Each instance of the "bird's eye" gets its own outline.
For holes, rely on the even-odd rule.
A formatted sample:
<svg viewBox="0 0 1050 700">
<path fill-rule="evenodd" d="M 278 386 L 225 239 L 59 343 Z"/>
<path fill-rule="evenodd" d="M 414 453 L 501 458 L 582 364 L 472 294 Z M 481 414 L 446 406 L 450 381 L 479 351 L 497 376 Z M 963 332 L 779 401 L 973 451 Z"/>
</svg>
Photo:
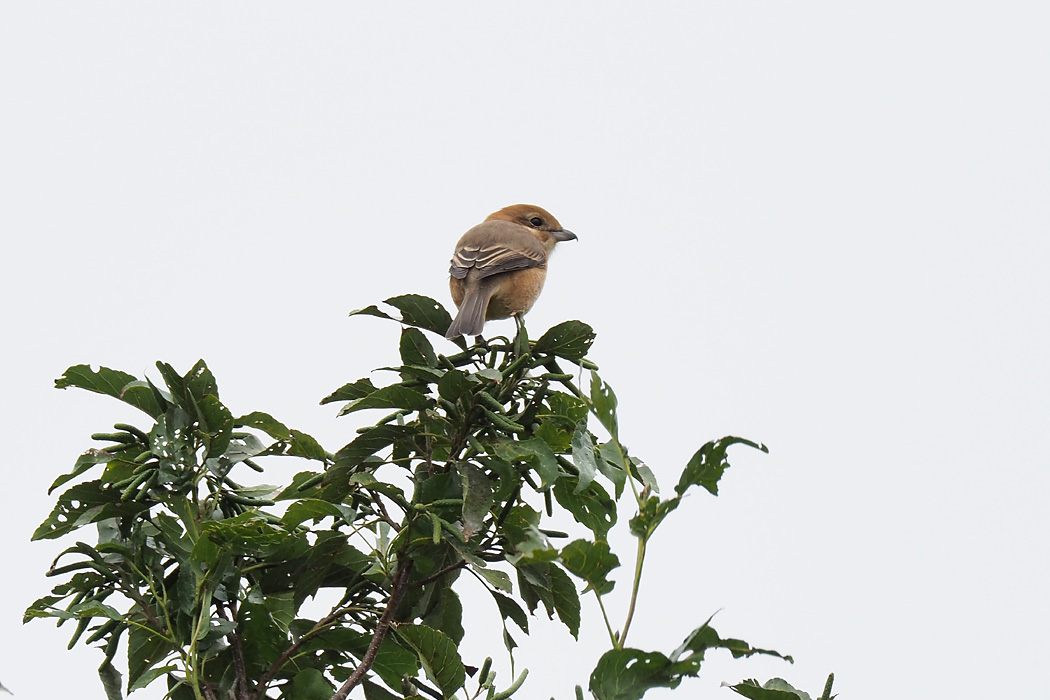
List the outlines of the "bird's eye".
<svg viewBox="0 0 1050 700">
<path fill-rule="evenodd" d="M 543 224 L 543 220 L 539 217 L 531 217 L 530 222 L 533 226 L 538 227 L 542 226 Z"/>
</svg>

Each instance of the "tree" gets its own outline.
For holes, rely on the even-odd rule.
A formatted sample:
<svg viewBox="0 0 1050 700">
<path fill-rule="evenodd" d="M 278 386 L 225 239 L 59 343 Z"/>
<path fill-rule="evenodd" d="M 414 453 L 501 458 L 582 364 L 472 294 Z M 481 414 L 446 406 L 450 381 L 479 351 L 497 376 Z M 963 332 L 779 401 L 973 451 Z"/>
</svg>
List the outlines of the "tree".
<svg viewBox="0 0 1050 700">
<path fill-rule="evenodd" d="M 106 445 L 82 454 L 71 472 L 57 478 L 50 491 L 71 483 L 33 539 L 55 539 L 95 524 L 97 543 L 77 542 L 60 554 L 47 574 L 62 581 L 27 609 L 25 619 L 52 618 L 76 625 L 70 643 L 98 644 L 104 653 L 100 676 L 110 700 L 163 679 L 173 700 L 341 700 L 357 687 L 367 700 L 433 697 L 508 698 L 523 685 L 527 670 L 500 688 L 488 658 L 472 667 L 460 658 L 458 645 L 464 634 L 458 589 L 468 582 L 489 592 L 500 613 L 506 650 L 513 660 L 514 636 L 529 631 L 529 614 L 541 609 L 577 636 L 581 617 L 577 579 L 600 605 L 611 643 L 586 682 L 599 700 L 636 700 L 652 687 L 677 687 L 683 678 L 696 675 L 708 649 L 727 649 L 734 657 L 779 653 L 720 635 L 704 621 L 669 655 L 627 647 L 648 542 L 688 490 L 698 486 L 716 495 L 732 444 L 767 449 L 744 438 L 728 437 L 702 445 L 686 466 L 670 497 L 662 498 L 653 473 L 619 442 L 615 395 L 586 356 L 595 336 L 590 326 L 574 320 L 557 325 L 533 343 L 520 323 L 515 337 L 484 340 L 447 356 L 434 351 L 426 332 L 442 335 L 452 319 L 444 308 L 429 298 L 407 294 L 387 300 L 400 319 L 374 306 L 355 312 L 401 322 L 397 382 L 378 387 L 368 378 L 343 385 L 321 402 L 342 404 L 340 415 L 374 408 L 388 413 L 332 454 L 313 438 L 260 411 L 235 417 L 220 400 L 216 380 L 202 360 L 184 374 L 158 361 L 159 383 L 107 368 L 70 367 L 55 384 L 109 395 L 144 411 L 152 426 L 116 425 L 114 431 L 91 436 Z M 621 564 L 607 542 L 622 494 L 630 492 L 638 511 L 627 525 L 637 541 L 629 609 L 617 630 L 601 602 L 614 585 L 608 575 Z M 300 458 L 306 467 L 282 488 L 241 483 L 269 457 Z M 732 687 L 749 698 L 809 699 L 777 679 L 763 687 L 752 680 Z M 556 509 L 569 513 L 588 535 L 556 547 L 567 536 L 544 525 Z M 317 620 L 303 614 L 304 603 L 324 588 L 339 592 L 338 603 Z M 113 663 L 122 641 L 126 650 L 126 685 Z M 589 429 L 588 417 L 594 417 L 609 437 L 602 440 Z M 589 386 L 585 393 L 573 380 L 586 372 Z"/>
</svg>

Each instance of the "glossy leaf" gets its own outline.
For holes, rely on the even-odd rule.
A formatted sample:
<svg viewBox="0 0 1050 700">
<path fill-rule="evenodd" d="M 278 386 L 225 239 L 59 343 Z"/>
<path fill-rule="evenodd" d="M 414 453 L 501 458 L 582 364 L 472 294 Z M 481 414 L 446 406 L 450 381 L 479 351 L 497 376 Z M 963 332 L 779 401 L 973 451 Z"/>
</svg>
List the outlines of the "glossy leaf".
<svg viewBox="0 0 1050 700">
<path fill-rule="evenodd" d="M 437 358 L 432 345 L 423 333 L 415 328 L 404 328 L 400 340 L 400 354 L 403 365 L 419 365 L 429 367 L 437 367 Z"/>
<path fill-rule="evenodd" d="M 587 354 L 595 338 L 594 330 L 588 324 L 578 321 L 567 321 L 554 326 L 541 336 L 533 348 L 534 354 L 550 354 L 577 362 Z"/>
</svg>

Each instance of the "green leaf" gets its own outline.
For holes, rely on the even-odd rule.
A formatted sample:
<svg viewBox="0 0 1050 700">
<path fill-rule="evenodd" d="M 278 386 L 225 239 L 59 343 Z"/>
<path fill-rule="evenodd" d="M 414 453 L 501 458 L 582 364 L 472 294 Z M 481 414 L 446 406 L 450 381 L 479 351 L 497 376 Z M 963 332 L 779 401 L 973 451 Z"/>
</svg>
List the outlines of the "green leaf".
<svg viewBox="0 0 1050 700">
<path fill-rule="evenodd" d="M 408 325 L 418 327 L 432 332 L 443 337 L 451 324 L 452 318 L 447 310 L 435 300 L 425 296 L 413 294 L 407 294 L 386 299 L 385 303 L 395 307 L 401 312 L 401 322 Z"/>
<path fill-rule="evenodd" d="M 539 562 L 516 566 L 522 599 L 526 602 L 530 610 L 534 612 L 538 602 L 542 602 L 550 618 L 555 613 L 567 627 L 574 638 L 578 638 L 580 619 L 580 606 L 579 595 L 570 577 L 554 562 Z"/>
<path fill-rule="evenodd" d="M 230 444 L 234 419 L 228 408 L 223 405 L 215 395 L 208 394 L 198 399 L 197 403 L 202 420 L 201 430 L 210 438 L 206 457 L 222 455 Z"/>
<path fill-rule="evenodd" d="M 260 430 L 276 440 L 283 441 L 288 441 L 291 437 L 291 431 L 282 423 L 271 416 L 270 414 L 262 412 L 252 412 L 234 420 L 234 425 L 238 427 L 246 427 Z"/>
<path fill-rule="evenodd" d="M 77 460 L 72 471 L 57 478 L 48 489 L 48 494 L 50 494 L 58 487 L 64 484 L 88 470 L 97 464 L 104 464 L 115 458 L 108 452 L 101 450 L 91 449 L 80 456 Z"/>
<path fill-rule="evenodd" d="M 412 437 L 420 432 L 417 426 L 402 426 L 394 424 L 383 424 L 368 428 L 350 443 L 338 451 L 335 456 L 337 466 L 356 466 L 360 464 L 367 458 L 401 440 Z"/>
<path fill-rule="evenodd" d="M 362 683 L 364 692 L 365 700 L 405 700 L 404 695 L 395 695 L 381 686 L 365 679 Z"/>
<path fill-rule="evenodd" d="M 326 453 L 322 446 L 312 436 L 292 428 L 291 432 L 292 438 L 286 453 L 288 455 L 321 461 L 325 461 L 326 457 Z"/>
<path fill-rule="evenodd" d="M 737 693 L 753 700 L 813 700 L 809 694 L 794 688 L 781 678 L 772 678 L 763 685 L 753 679 L 746 680 L 738 684 L 728 686 Z"/>
<path fill-rule="evenodd" d="M 178 666 L 172 664 L 167 666 L 152 669 L 144 673 L 136 680 L 134 684 L 129 685 L 128 692 L 129 694 L 136 690 L 144 688 L 158 678 L 172 672 L 179 670 Z"/>
<path fill-rule="evenodd" d="M 602 655 L 590 677 L 589 688 L 597 700 L 640 700 L 648 690 L 658 687 L 677 688 L 681 681 L 681 676 L 672 671 L 672 662 L 665 656 L 657 652 L 645 652 L 635 649 L 627 649 L 611 650 Z"/>
<path fill-rule="evenodd" d="M 579 472 L 579 481 L 576 488 L 576 494 L 587 488 L 594 479 L 598 469 L 598 465 L 595 455 L 593 437 L 587 428 L 586 421 L 582 420 L 576 426 L 571 442 L 573 462 Z"/>
<path fill-rule="evenodd" d="M 332 695 L 335 689 L 320 670 L 313 668 L 306 668 L 295 674 L 289 687 L 287 686 L 283 697 L 287 700 L 328 700 Z"/>
<path fill-rule="evenodd" d="M 648 540 L 665 517 L 680 505 L 680 498 L 677 497 L 661 501 L 658 496 L 651 496 L 643 502 L 637 515 L 629 521 L 630 532 L 637 537 Z"/>
<path fill-rule="evenodd" d="M 312 520 L 316 522 L 326 517 L 334 517 L 336 522 L 352 522 L 352 511 L 344 511 L 345 506 L 341 506 L 319 499 L 306 498 L 295 501 L 290 505 L 281 519 L 287 527 L 293 528 L 307 520 Z"/>
<path fill-rule="evenodd" d="M 372 384 L 371 380 L 364 378 L 352 383 L 346 384 L 328 396 L 321 400 L 322 405 L 338 401 L 348 401 L 362 398 L 376 391 L 376 387 Z"/>
<path fill-rule="evenodd" d="M 508 574 L 502 571 L 485 567 L 472 565 L 471 568 L 474 572 L 483 578 L 491 585 L 495 588 L 509 593 L 513 591 L 513 586 Z"/>
<path fill-rule="evenodd" d="M 62 494 L 48 519 L 38 527 L 32 536 L 31 540 L 48 539 L 55 539 L 87 524 L 123 515 L 129 516 L 139 512 L 148 507 L 134 502 L 120 503 L 120 492 L 113 489 L 103 489 L 101 481 L 96 480 L 75 485 Z"/>
<path fill-rule="evenodd" d="M 189 394 L 199 402 L 205 396 L 209 395 L 218 397 L 218 390 L 217 383 L 214 376 L 205 363 L 203 359 L 199 359 L 183 378 L 182 382 Z"/>
<path fill-rule="evenodd" d="M 475 465 L 468 463 L 463 463 L 457 466 L 463 485 L 463 502 L 462 511 L 463 534 L 468 540 L 480 529 L 494 502 L 492 483 L 484 471 Z"/>
<path fill-rule="evenodd" d="M 730 651 L 734 658 L 741 658 L 756 655 L 765 655 L 778 657 L 792 663 L 792 658 L 775 651 L 753 647 L 743 640 L 729 638 L 725 639 L 719 637 L 718 633 L 709 625 L 711 617 L 704 624 L 692 631 L 672 654 L 671 658 L 675 663 L 695 657 L 702 660 L 707 649 L 721 648 Z M 691 653 L 683 657 L 686 652 Z"/>
<path fill-rule="evenodd" d="M 590 398 L 593 412 L 603 426 L 607 430 L 614 440 L 618 440 L 618 425 L 616 412 L 617 404 L 617 399 L 612 389 L 608 384 L 603 382 L 596 372 L 591 371 L 591 377 Z"/>
<path fill-rule="evenodd" d="M 120 398 L 126 403 L 141 410 L 155 419 L 166 411 L 169 404 L 149 382 L 135 381 L 125 387 Z"/>
<path fill-rule="evenodd" d="M 130 625 L 128 641 L 128 681 L 129 693 L 135 687 L 141 677 L 159 662 L 169 655 L 174 650 L 169 642 L 158 632 L 148 629 L 148 621 L 139 615 L 138 624 Z"/>
<path fill-rule="evenodd" d="M 578 321 L 565 321 L 551 328 L 537 341 L 533 349 L 534 354 L 552 354 L 576 362 L 582 359 L 587 353 L 595 338 L 595 334 L 592 328 L 585 323 Z"/>
<path fill-rule="evenodd" d="M 111 662 L 107 660 L 103 664 L 99 669 L 99 675 L 103 685 L 107 700 L 123 700 L 122 690 L 121 692 L 122 678 L 120 672 L 115 668 Z"/>
<path fill-rule="evenodd" d="M 417 365 L 429 367 L 437 367 L 437 357 L 431 344 L 424 334 L 416 328 L 403 328 L 400 340 L 400 356 L 404 365 Z"/>
<path fill-rule="evenodd" d="M 443 398 L 455 402 L 468 393 L 476 386 L 477 382 L 472 380 L 467 373 L 457 369 L 450 369 L 438 380 L 437 385 L 439 395 Z"/>
<path fill-rule="evenodd" d="M 490 591 L 504 620 L 510 619 L 524 632 L 528 634 L 529 629 L 528 622 L 528 616 L 513 598 L 494 591 Z"/>
<path fill-rule="evenodd" d="M 601 541 L 595 542 L 579 539 L 562 548 L 561 561 L 567 570 L 587 582 L 589 587 L 595 589 L 598 593 L 603 595 L 609 593 L 613 588 L 614 582 L 607 580 L 608 574 L 620 565 L 618 557 L 612 553 L 607 542 Z"/>
<path fill-rule="evenodd" d="M 612 482 L 615 488 L 615 495 L 618 500 L 626 485 L 627 473 L 619 442 L 612 440 L 600 446 L 599 451 L 598 470 Z"/>
<path fill-rule="evenodd" d="M 433 403 L 431 399 L 422 393 L 399 384 L 397 384 L 377 389 L 364 397 L 352 400 L 339 411 L 339 416 L 366 409 L 381 408 L 388 409 L 397 408 L 409 410 L 423 410 L 430 407 Z"/>
<path fill-rule="evenodd" d="M 100 367 L 98 371 L 93 371 L 89 365 L 78 365 L 67 368 L 63 376 L 55 380 L 55 387 L 61 389 L 76 387 L 111 396 L 120 399 L 124 388 L 130 383 L 136 380 L 134 376 L 123 372 L 104 367 Z"/>
<path fill-rule="evenodd" d="M 556 481 L 559 475 L 559 470 L 555 454 L 543 440 L 534 437 L 527 440 L 511 441 L 504 440 L 495 443 L 491 446 L 497 457 L 512 463 L 519 460 L 524 460 L 538 475 L 541 481 L 539 490 L 546 490 Z"/>
<path fill-rule="evenodd" d="M 554 496 L 558 503 L 572 514 L 576 521 L 588 528 L 594 534 L 596 539 L 604 539 L 617 520 L 616 503 L 599 483 L 593 482 L 585 489 L 581 490 L 575 486 L 576 480 L 572 477 L 559 479 L 553 489 Z"/>
<path fill-rule="evenodd" d="M 439 631 L 423 625 L 403 625 L 393 629 L 400 639 L 415 651 L 429 679 L 437 685 L 445 698 L 450 698 L 465 682 L 465 669 L 455 644 L 449 637 Z"/>
<path fill-rule="evenodd" d="M 764 445 L 742 438 L 729 436 L 708 443 L 701 447 L 692 457 L 683 471 L 678 484 L 675 488 L 677 495 L 682 496 L 692 484 L 701 486 L 717 497 L 718 487 L 718 482 L 726 469 L 730 466 L 727 460 L 727 448 L 734 444 L 745 444 L 768 454 L 768 449 Z"/>
<path fill-rule="evenodd" d="M 462 622 L 463 614 L 463 606 L 458 596 L 450 586 L 436 586 L 431 589 L 436 595 L 430 611 L 422 620 L 424 624 L 447 635 L 456 645 L 460 644 L 464 636 L 464 631 Z"/>
</svg>

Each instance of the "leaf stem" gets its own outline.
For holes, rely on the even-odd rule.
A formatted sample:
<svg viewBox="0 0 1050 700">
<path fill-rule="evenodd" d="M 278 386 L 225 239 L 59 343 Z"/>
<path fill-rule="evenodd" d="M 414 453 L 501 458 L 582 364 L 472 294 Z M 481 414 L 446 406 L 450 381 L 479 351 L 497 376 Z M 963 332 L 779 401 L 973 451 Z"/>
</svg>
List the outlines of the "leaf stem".
<svg viewBox="0 0 1050 700">
<path fill-rule="evenodd" d="M 626 620 L 623 629 L 616 642 L 616 649 L 622 649 L 634 616 L 646 550 L 647 539 L 639 536 L 636 560 L 636 565 L 629 608 Z"/>
<path fill-rule="evenodd" d="M 608 615 L 604 605 L 603 599 L 600 593 L 595 588 L 594 592 L 597 600 L 612 644 L 615 648 L 617 644 L 616 635 L 612 629 Z"/>
</svg>

